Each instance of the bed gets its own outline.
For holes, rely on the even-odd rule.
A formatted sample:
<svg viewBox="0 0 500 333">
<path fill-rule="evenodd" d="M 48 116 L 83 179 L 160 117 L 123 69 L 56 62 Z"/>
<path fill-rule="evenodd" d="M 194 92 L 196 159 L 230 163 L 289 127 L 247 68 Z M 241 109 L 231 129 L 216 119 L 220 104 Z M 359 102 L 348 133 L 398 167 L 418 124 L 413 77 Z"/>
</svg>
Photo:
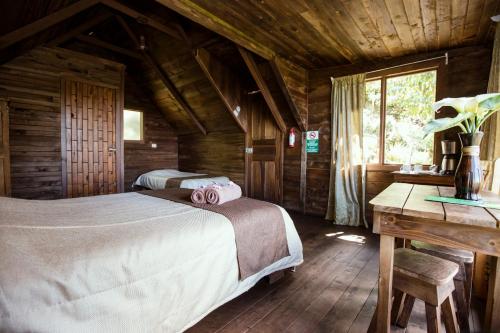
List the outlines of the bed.
<svg viewBox="0 0 500 333">
<path fill-rule="evenodd" d="M 244 279 L 239 279 L 234 227 L 223 215 L 176 202 L 134 192 L 83 198 L 43 201 L 0 198 L 0 331 L 17 332 L 33 331 L 44 332 L 182 332 L 196 323 L 214 309 L 243 293 L 256 284 L 258 280 L 274 272 L 299 265 L 303 261 L 301 241 L 289 215 L 279 206 L 285 226 L 289 255 Z"/>
<path fill-rule="evenodd" d="M 210 176 L 206 174 L 184 172 L 174 169 L 162 169 L 160 170 L 155 170 L 142 174 L 134 181 L 133 186 L 134 187 L 156 190 L 164 189 L 169 187 L 193 189 L 212 184 L 217 183 L 217 184 L 226 185 L 231 181 L 227 176 Z"/>
</svg>

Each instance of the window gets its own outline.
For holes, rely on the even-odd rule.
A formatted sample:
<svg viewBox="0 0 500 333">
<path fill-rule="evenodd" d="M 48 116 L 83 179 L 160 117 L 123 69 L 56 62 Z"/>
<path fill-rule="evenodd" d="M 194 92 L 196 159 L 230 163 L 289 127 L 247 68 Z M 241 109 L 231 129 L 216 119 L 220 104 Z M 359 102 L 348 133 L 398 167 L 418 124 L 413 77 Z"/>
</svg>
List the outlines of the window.
<svg viewBox="0 0 500 333">
<path fill-rule="evenodd" d="M 143 112 L 137 111 L 128 110 L 124 110 L 124 140 L 131 141 L 143 141 Z"/>
<path fill-rule="evenodd" d="M 435 101 L 436 91 L 436 79 L 437 71 L 434 69 L 417 72 L 394 75 L 380 75 L 368 80 L 366 84 L 365 108 L 363 114 L 363 134 L 365 159 L 367 163 L 392 164 L 432 164 L 433 158 L 433 137 L 429 136 L 424 140 L 422 129 L 426 122 L 433 117 L 432 105 Z"/>
</svg>

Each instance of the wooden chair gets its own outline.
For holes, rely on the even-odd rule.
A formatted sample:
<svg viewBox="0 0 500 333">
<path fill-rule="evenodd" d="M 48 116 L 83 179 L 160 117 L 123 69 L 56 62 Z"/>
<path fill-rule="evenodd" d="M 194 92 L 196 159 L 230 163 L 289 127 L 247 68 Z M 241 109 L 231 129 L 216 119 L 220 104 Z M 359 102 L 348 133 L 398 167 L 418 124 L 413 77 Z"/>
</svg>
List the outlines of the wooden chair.
<svg viewBox="0 0 500 333">
<path fill-rule="evenodd" d="M 440 332 L 441 328 L 441 313 L 447 333 L 459 332 L 452 294 L 455 289 L 453 279 L 459 270 L 459 265 L 453 262 L 410 249 L 404 248 L 395 249 L 394 264 L 394 275 L 393 279 L 394 297 L 393 306 L 391 315 L 393 323 L 404 328 L 407 326 L 413 307 L 415 299 L 423 300 L 425 304 L 428 332 Z"/>
<path fill-rule="evenodd" d="M 455 291 L 453 293 L 454 299 L 457 306 L 458 321 L 462 332 L 470 332 L 469 317 L 472 290 L 474 258 L 474 253 L 470 251 L 450 248 L 448 247 L 440 246 L 418 241 L 412 241 L 411 243 L 412 249 L 431 255 L 454 262 L 459 266 L 459 272 L 455 275 L 454 280 Z"/>
</svg>

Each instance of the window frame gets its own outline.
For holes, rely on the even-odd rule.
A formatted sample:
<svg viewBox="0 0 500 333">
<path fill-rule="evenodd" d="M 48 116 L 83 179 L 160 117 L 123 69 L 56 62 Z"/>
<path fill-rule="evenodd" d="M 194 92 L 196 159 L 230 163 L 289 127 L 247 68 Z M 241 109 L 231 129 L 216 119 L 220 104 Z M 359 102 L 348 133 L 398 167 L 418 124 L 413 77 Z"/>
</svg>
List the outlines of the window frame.
<svg viewBox="0 0 500 333">
<path fill-rule="evenodd" d="M 366 164 L 371 169 L 379 169 L 383 170 L 388 169 L 398 169 L 402 164 L 389 163 L 385 163 L 385 139 L 386 135 L 385 131 L 386 117 L 386 102 L 387 98 L 386 94 L 387 88 L 387 79 L 430 71 L 436 71 L 435 101 L 439 100 L 441 95 L 440 84 L 443 78 L 442 69 L 445 64 L 443 59 L 431 60 L 408 65 L 396 66 L 390 68 L 373 71 L 366 74 L 366 82 L 381 80 L 381 85 L 380 90 L 381 94 L 380 105 L 380 114 L 379 149 L 379 157 L 378 162 Z M 433 163 L 436 163 L 436 136 L 435 134 L 434 139 Z"/>
<path fill-rule="evenodd" d="M 144 110 L 138 109 L 124 108 L 123 111 L 123 141 L 127 143 L 141 143 L 141 144 L 145 142 L 144 137 Z M 140 115 L 140 138 L 139 140 L 125 139 L 125 112 L 127 111 L 138 112 Z"/>
</svg>

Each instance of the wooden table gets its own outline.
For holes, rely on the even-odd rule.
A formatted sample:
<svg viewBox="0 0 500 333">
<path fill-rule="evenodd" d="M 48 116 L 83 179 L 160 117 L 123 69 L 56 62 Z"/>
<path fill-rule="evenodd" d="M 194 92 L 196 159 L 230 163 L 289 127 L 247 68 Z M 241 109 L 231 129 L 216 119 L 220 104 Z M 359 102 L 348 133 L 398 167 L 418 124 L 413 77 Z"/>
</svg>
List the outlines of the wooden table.
<svg viewBox="0 0 500 333">
<path fill-rule="evenodd" d="M 403 183 L 407 183 L 427 185 L 448 186 L 454 186 L 454 175 L 448 175 L 434 174 L 422 173 L 418 174 L 406 173 L 399 171 L 393 171 L 392 173 L 394 177 L 395 182 Z"/>
<path fill-rule="evenodd" d="M 402 183 L 394 183 L 369 202 L 374 205 L 374 218 L 373 231 L 380 234 L 380 269 L 377 314 L 377 332 L 389 332 L 391 307 L 394 250 L 396 238 L 424 241 L 429 243 L 480 252 L 496 257 L 500 257 L 500 210 L 426 201 L 423 199 L 429 195 L 454 196 L 454 188 Z M 488 295 L 486 326 L 486 331 L 500 332 L 500 265 L 496 265 L 490 277 L 490 289 Z M 482 193 L 483 197 L 489 201 L 500 202 L 500 196 L 490 193 Z M 496 317 L 490 314 L 497 313 Z"/>
</svg>

